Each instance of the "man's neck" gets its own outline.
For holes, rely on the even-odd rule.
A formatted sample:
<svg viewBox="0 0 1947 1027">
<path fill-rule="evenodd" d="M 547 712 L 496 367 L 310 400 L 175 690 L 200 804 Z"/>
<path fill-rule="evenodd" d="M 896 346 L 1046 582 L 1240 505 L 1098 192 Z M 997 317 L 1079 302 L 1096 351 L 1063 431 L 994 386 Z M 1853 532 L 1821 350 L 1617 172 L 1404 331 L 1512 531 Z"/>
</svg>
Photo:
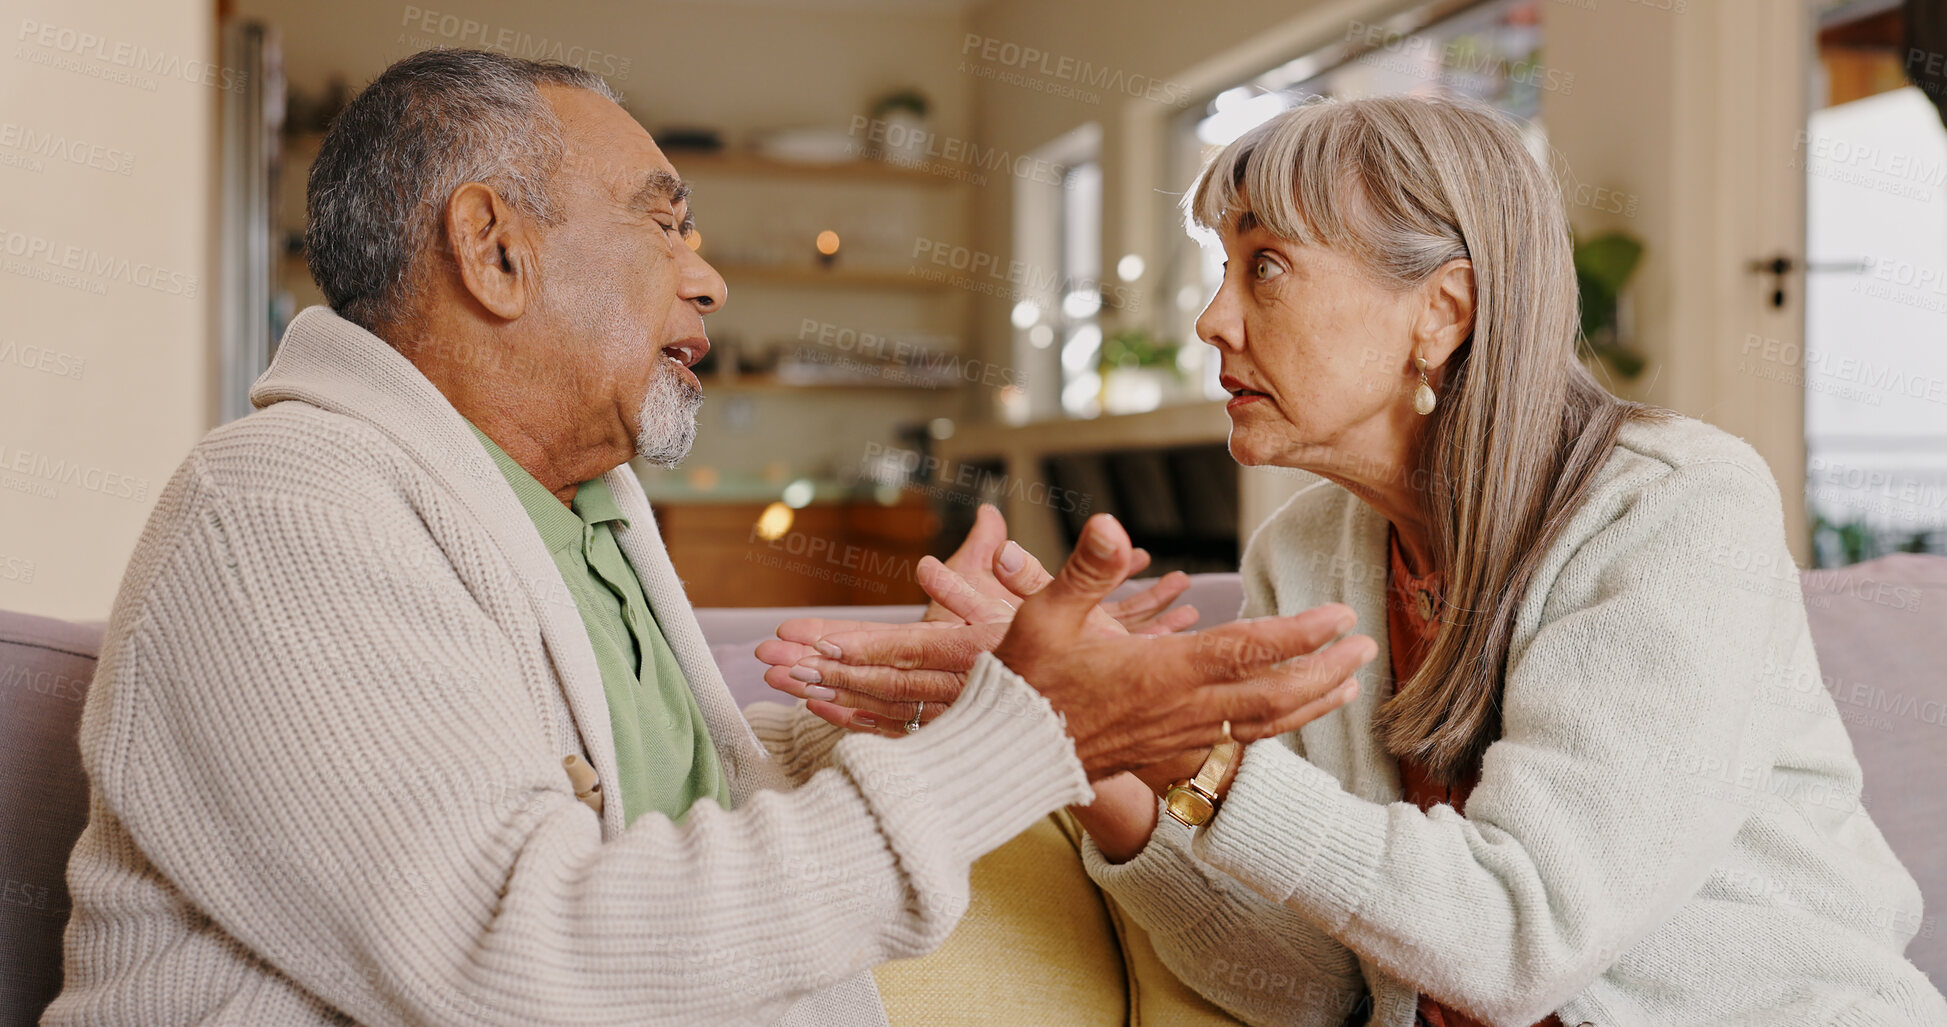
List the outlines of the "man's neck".
<svg viewBox="0 0 1947 1027">
<path fill-rule="evenodd" d="M 620 423 L 605 431 L 590 431 L 586 426 L 591 419 L 577 405 L 586 399 L 562 394 L 542 369 L 514 360 L 493 360 L 484 356 L 505 343 L 489 337 L 448 349 L 436 343 L 414 345 L 402 351 L 459 412 L 500 447 L 510 458 L 565 505 L 571 505 L 581 483 L 597 477 L 633 457 L 633 444 Z M 493 365 L 500 365 L 529 374 L 496 373 Z"/>
</svg>

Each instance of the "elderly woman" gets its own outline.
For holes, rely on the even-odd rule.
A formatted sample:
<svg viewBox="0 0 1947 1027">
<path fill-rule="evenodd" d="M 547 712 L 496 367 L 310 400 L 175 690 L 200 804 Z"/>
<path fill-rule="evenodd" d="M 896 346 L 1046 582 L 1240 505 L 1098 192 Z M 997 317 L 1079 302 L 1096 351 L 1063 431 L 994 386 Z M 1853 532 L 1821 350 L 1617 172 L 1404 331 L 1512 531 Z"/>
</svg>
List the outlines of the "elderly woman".
<svg viewBox="0 0 1947 1027">
<path fill-rule="evenodd" d="M 1285 735 L 1100 782 L 1083 820 L 1088 873 L 1148 930 L 1165 964 L 1207 998 L 1249 1022 L 1316 1025 L 1947 1024 L 1947 1003 L 1901 952 L 1919 924 L 1919 892 L 1861 805 L 1861 773 L 1835 708 L 1785 703 L 1820 676 L 1796 582 L 1750 569 L 1789 565 L 1780 492 L 1761 458 L 1745 443 L 1703 423 L 1615 398 L 1576 360 L 1577 294 L 1562 199 L 1507 121 L 1480 106 L 1416 97 L 1304 105 L 1244 135 L 1211 160 L 1185 203 L 1192 222 L 1222 239 L 1224 280 L 1196 327 L 1220 355 L 1239 462 L 1299 468 L 1320 476 L 1260 528 L 1243 557 L 1247 617 L 1346 603 L 1381 645 L 1352 702 Z M 813 708 L 840 724 L 875 713 L 879 730 L 953 696 L 951 632 L 906 629 L 903 647 L 858 644 L 883 629 L 819 642 L 842 659 L 804 658 L 824 683 Z M 987 569 L 959 562 L 967 584 L 932 589 L 948 608 L 976 622 L 1006 618 L 1004 595 L 1031 592 L 1045 575 L 1010 542 Z M 861 666 L 897 647 L 902 671 Z M 772 683 L 806 694 L 780 666 Z"/>
</svg>

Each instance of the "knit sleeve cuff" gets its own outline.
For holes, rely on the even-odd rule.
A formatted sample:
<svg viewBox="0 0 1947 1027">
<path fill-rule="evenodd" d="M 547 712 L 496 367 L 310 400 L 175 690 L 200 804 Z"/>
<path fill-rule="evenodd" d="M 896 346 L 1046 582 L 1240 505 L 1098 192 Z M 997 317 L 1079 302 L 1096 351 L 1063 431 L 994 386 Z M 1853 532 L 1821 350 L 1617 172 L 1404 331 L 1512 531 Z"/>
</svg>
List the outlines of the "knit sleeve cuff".
<svg viewBox="0 0 1947 1027">
<path fill-rule="evenodd" d="M 1336 779 L 1271 739 L 1250 745 L 1218 813 L 1195 838 L 1193 854 L 1242 881 L 1268 899 L 1300 909 L 1329 931 L 1335 931 L 1355 914 L 1374 885 L 1386 845 L 1388 828 L 1386 807 L 1347 794 Z"/>
<path fill-rule="evenodd" d="M 811 714 L 801 701 L 790 705 L 774 702 L 761 702 L 745 707 L 743 712 L 755 735 L 789 780 L 801 784 L 818 770 L 830 765 L 832 750 L 850 733 Z"/>
<path fill-rule="evenodd" d="M 916 836 L 950 841 L 968 864 L 1010 840 L 1039 819 L 1067 805 L 1090 802 L 1094 793 L 1063 723 L 1043 696 L 991 654 L 982 654 L 970 672 L 964 690 L 947 711 L 911 736 L 900 738 L 856 734 L 840 742 L 835 757 L 854 777 L 870 800 L 884 794 L 901 798 L 896 810 L 881 809 L 882 820 L 897 819 Z"/>
<path fill-rule="evenodd" d="M 1082 848 L 1084 867 L 1089 876 L 1152 934 L 1189 939 L 1200 937 L 1215 944 L 1226 933 L 1217 912 L 1223 887 L 1196 858 L 1191 849 L 1192 831 L 1159 811 L 1158 823 L 1146 845 L 1134 858 L 1119 864 L 1110 863 L 1092 837 L 1085 837 Z"/>
</svg>

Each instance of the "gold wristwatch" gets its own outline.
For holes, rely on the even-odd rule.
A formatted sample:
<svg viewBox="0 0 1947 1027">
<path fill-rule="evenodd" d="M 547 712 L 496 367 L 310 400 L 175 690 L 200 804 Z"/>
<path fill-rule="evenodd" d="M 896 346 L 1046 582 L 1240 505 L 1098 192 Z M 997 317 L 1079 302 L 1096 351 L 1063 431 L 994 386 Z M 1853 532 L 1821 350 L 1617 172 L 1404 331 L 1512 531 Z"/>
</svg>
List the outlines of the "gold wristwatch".
<svg viewBox="0 0 1947 1027">
<path fill-rule="evenodd" d="M 1221 801 L 1215 791 L 1242 752 L 1242 744 L 1230 737 L 1228 721 L 1224 725 L 1224 739 L 1213 748 L 1194 777 L 1174 783 L 1165 794 L 1165 811 L 1176 820 L 1191 828 L 1201 827 L 1212 819 Z"/>
</svg>

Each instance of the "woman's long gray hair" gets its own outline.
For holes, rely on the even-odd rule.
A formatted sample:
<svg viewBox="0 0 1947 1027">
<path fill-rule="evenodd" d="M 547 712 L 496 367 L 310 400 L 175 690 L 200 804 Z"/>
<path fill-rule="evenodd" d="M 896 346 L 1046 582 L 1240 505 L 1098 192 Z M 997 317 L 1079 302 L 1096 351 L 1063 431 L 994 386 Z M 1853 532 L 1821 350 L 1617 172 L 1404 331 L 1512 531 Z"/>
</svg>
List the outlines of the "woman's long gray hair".
<svg viewBox="0 0 1947 1027">
<path fill-rule="evenodd" d="M 1429 418 L 1416 470 L 1437 569 L 1446 580 L 1442 625 L 1421 666 L 1375 713 L 1373 729 L 1391 754 L 1411 757 L 1449 784 L 1462 779 L 1500 733 L 1499 699 L 1515 618 L 1550 543 L 1587 494 L 1626 420 L 1664 413 L 1609 394 L 1577 359 L 1578 296 L 1569 231 L 1559 188 L 1525 148 L 1512 122 L 1482 104 L 1438 98 L 1386 97 L 1344 101 L 1316 101 L 1284 113 L 1232 142 L 1205 167 L 1184 204 L 1194 226 L 1212 231 L 1247 208 L 1272 234 L 1351 256 L 1391 289 L 1419 287 L 1452 259 L 1471 261 L 1477 303 L 1472 335 L 1446 362 L 1437 409 Z"/>
</svg>

